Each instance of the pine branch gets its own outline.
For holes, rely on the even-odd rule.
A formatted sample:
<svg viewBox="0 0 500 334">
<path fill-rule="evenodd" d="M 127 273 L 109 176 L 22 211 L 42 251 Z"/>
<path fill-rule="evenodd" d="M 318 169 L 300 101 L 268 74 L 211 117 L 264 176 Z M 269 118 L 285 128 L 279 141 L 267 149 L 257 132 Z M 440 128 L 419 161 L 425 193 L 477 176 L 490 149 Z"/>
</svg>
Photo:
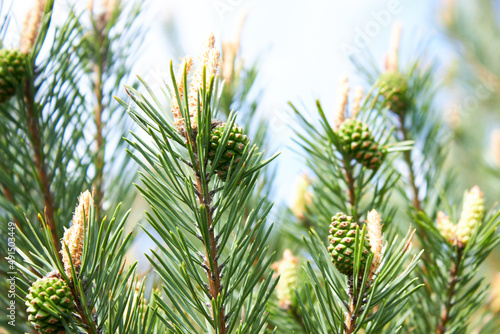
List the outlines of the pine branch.
<svg viewBox="0 0 500 334">
<path fill-rule="evenodd" d="M 82 306 L 82 301 L 78 292 L 75 287 L 75 284 L 71 282 L 69 286 L 70 286 L 71 292 L 73 296 L 76 306 L 76 312 L 80 315 L 79 319 L 82 323 L 86 329 L 90 330 L 93 334 L 97 333 L 97 330 L 93 321 L 89 319 L 88 319 L 87 315 L 84 311 L 83 304 Z"/>
<path fill-rule="evenodd" d="M 103 140 L 103 128 L 102 119 L 104 108 L 103 98 L 104 94 L 103 89 L 103 75 L 104 75 L 107 50 L 108 45 L 103 44 L 106 37 L 105 29 L 106 23 L 107 11 L 100 15 L 95 21 L 93 9 L 91 9 L 91 13 L 94 27 L 94 32 L 96 41 L 95 50 L 96 50 L 95 54 L 93 91 L 96 103 L 94 108 L 96 131 L 96 163 L 95 161 L 96 173 L 95 188 L 96 204 L 99 212 L 102 212 L 102 203 L 104 195 L 103 190 L 104 157 L 105 153 L 105 143 Z"/>
<path fill-rule="evenodd" d="M 420 192 L 419 188 L 416 184 L 416 180 L 414 170 L 414 168 L 411 155 L 411 151 L 405 151 L 403 156 L 407 166 L 409 173 L 409 180 L 408 180 L 413 192 L 413 202 L 414 206 L 418 211 L 422 210 L 420 201 L 419 196 L 419 192 Z M 403 142 L 404 141 L 412 140 L 409 135 L 407 130 L 405 126 L 405 119 L 404 114 L 399 115 L 400 127 L 399 129 L 402 135 Z"/>
<path fill-rule="evenodd" d="M 211 205 L 212 201 L 212 196 L 209 192 L 207 197 L 204 197 L 204 193 L 203 188 L 207 189 L 209 180 L 206 180 L 204 187 L 201 179 L 198 175 L 196 178 L 197 182 L 196 186 L 199 203 L 206 206 L 209 231 L 209 244 L 205 245 L 205 254 L 206 258 L 205 260 L 206 270 L 209 282 L 209 292 L 213 300 L 216 302 L 221 291 L 221 274 L 218 262 L 219 254 L 213 223 L 213 209 Z M 226 326 L 225 312 L 224 305 L 221 305 L 221 309 L 216 312 L 214 309 L 212 315 L 214 321 L 218 313 L 219 334 L 226 334 L 227 329 Z"/>
<path fill-rule="evenodd" d="M 455 290 L 456 285 L 460 278 L 461 273 L 460 272 L 461 264 L 463 253 L 463 247 L 457 247 L 457 252 L 451 269 L 449 273 L 449 278 L 447 298 L 443 306 L 442 313 L 439 324 L 436 329 L 436 334 L 444 334 L 446 330 L 446 326 L 450 318 L 451 309 L 453 306 L 452 302 L 455 296 L 456 291 Z"/>
<path fill-rule="evenodd" d="M 352 171 L 352 166 L 350 162 L 344 156 L 343 160 L 344 170 L 345 179 L 347 183 L 347 189 L 349 200 L 349 201 L 351 208 L 351 212 L 354 218 L 357 220 L 357 214 L 356 197 L 356 193 L 355 180 Z"/>
<path fill-rule="evenodd" d="M 356 301 L 358 300 L 358 296 L 354 294 L 353 278 L 352 276 L 348 278 L 348 293 L 350 300 L 350 301 L 344 327 L 345 327 L 345 334 L 351 334 L 355 331 L 356 327 L 357 314 L 355 313 L 357 306 Z"/>
<path fill-rule="evenodd" d="M 99 60 L 95 67 L 95 73 L 96 75 L 94 85 L 94 92 L 96 100 L 95 113 L 96 135 L 96 179 L 95 183 L 96 195 L 96 201 L 99 212 L 102 212 L 102 207 L 103 191 L 102 187 L 103 179 L 104 163 L 105 145 L 103 141 L 103 133 L 102 114 L 104 109 L 103 102 L 102 77 L 103 69 L 103 62 Z"/>
<path fill-rule="evenodd" d="M 135 166 L 131 165 L 131 157 L 124 153 L 125 136 L 132 127 L 129 117 L 125 117 L 125 111 L 117 106 L 111 96 L 121 96 L 124 80 L 132 75 L 137 53 L 140 48 L 144 31 L 136 19 L 141 12 L 142 0 L 137 0 L 126 4 L 122 2 L 109 2 L 101 13 L 97 13 L 93 4 L 89 7 L 90 17 L 90 24 L 80 19 L 80 33 L 79 58 L 85 70 L 86 80 L 91 88 L 91 99 L 87 100 L 88 108 L 93 110 L 93 122 L 95 126 L 95 131 L 93 135 L 93 163 L 95 170 L 92 181 L 97 206 L 100 216 L 104 215 L 103 210 L 109 209 L 105 203 L 112 203 L 119 200 L 129 206 L 136 194 L 132 185 L 136 175 Z"/>
<path fill-rule="evenodd" d="M 57 232 L 54 216 L 55 209 L 54 202 L 47 170 L 47 166 L 44 157 L 42 145 L 42 139 L 38 125 L 38 119 L 35 113 L 31 81 L 26 79 L 24 84 L 24 88 L 26 108 L 26 114 L 32 147 L 34 155 L 33 158 L 40 182 L 41 189 L 45 210 L 44 210 L 48 225 L 50 228 L 53 243 L 58 254 L 60 250 L 59 239 Z"/>
<path fill-rule="evenodd" d="M 291 311 L 293 316 L 295 320 L 300 326 L 305 333 L 307 331 L 306 326 L 304 323 L 304 321 L 302 315 L 298 312 L 298 308 L 296 307 L 292 307 Z"/>
</svg>

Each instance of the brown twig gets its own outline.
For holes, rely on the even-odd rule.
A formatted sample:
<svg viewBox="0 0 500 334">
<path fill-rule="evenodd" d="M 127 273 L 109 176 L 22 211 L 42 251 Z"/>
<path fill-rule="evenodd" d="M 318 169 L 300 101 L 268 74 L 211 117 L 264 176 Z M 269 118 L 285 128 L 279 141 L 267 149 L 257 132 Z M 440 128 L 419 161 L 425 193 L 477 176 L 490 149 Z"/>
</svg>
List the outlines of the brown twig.
<svg viewBox="0 0 500 334">
<path fill-rule="evenodd" d="M 351 206 L 351 214 L 356 220 L 357 218 L 356 200 L 355 195 L 355 181 L 354 177 L 352 173 L 352 168 L 349 161 L 348 161 L 344 157 L 343 161 L 344 165 L 344 173 L 346 180 L 348 188 L 347 191 L 348 189 L 349 202 Z"/>
<path fill-rule="evenodd" d="M 447 299 L 443 307 L 442 312 L 439 323 L 436 330 L 436 334 L 444 334 L 446 330 L 446 326 L 450 318 L 451 308 L 454 306 L 452 301 L 455 294 L 455 288 L 459 278 L 460 272 L 459 272 L 463 254 L 463 247 L 459 246 L 457 252 L 454 263 L 452 265 L 450 272 L 449 289 L 448 287 Z"/>
<path fill-rule="evenodd" d="M 94 332 L 96 332 L 94 323 L 89 321 L 85 315 L 79 295 L 76 290 L 73 282 L 70 282 L 70 287 L 72 295 L 73 295 L 76 306 L 75 308 L 77 313 L 79 314 L 81 323 L 87 328 L 91 328 L 91 323 L 94 330 Z"/>
<path fill-rule="evenodd" d="M 413 195 L 413 202 L 414 206 L 418 211 L 422 211 L 421 203 L 419 199 L 419 188 L 416 184 L 416 179 L 413 167 L 413 164 L 411 156 L 411 151 L 406 151 L 402 154 L 404 155 L 404 159 L 406 163 L 409 170 L 409 182 L 412 189 Z M 404 115 L 399 115 L 400 123 L 400 131 L 403 137 L 403 141 L 411 140 L 407 130 L 405 126 L 405 119 Z"/>
<path fill-rule="evenodd" d="M 104 110 L 103 95 L 104 97 L 103 86 L 103 75 L 105 68 L 106 51 L 104 46 L 106 19 L 105 15 L 100 15 L 94 25 L 94 32 L 97 36 L 98 46 L 95 60 L 94 69 L 95 78 L 93 84 L 93 89 L 96 101 L 96 104 L 94 109 L 96 130 L 96 158 L 95 162 L 96 172 L 96 179 L 94 184 L 95 190 L 95 201 L 98 212 L 102 212 L 102 201 L 104 196 L 103 183 L 105 145 L 103 137 L 103 128 L 102 115 Z"/>
<path fill-rule="evenodd" d="M 200 204 L 204 204 L 206 206 L 208 218 L 209 236 L 209 245 L 205 245 L 205 255 L 206 257 L 205 262 L 207 275 L 209 282 L 209 292 L 212 299 L 216 301 L 221 290 L 221 275 L 220 268 L 218 264 L 218 254 L 217 243 L 214 229 L 212 225 L 213 219 L 213 211 L 211 206 L 212 198 L 210 194 L 206 197 L 204 196 L 203 191 L 201 178 L 197 175 L 197 184 L 196 186 L 198 199 Z M 219 313 L 219 317 L 218 321 L 219 325 L 219 334 L 226 334 L 227 332 L 224 306 L 222 304 Z M 212 310 L 213 318 L 215 319 L 216 310 Z M 210 265 L 210 259 L 212 260 L 213 266 L 213 272 Z"/>
<path fill-rule="evenodd" d="M 24 88 L 26 108 L 26 115 L 31 139 L 31 143 L 34 153 L 34 161 L 38 176 L 40 180 L 42 196 L 45 208 L 45 216 L 48 225 L 51 231 L 53 242 L 58 254 L 60 250 L 59 237 L 58 237 L 54 218 L 55 208 L 53 200 L 53 196 L 50 189 L 51 185 L 48 177 L 47 168 L 43 152 L 37 116 L 35 115 L 34 104 L 32 93 L 31 80 L 25 79 Z"/>
<path fill-rule="evenodd" d="M 350 303 L 348 307 L 348 311 L 346 315 L 346 318 L 344 326 L 344 334 L 351 334 L 355 331 L 356 327 L 356 322 L 358 315 L 356 312 L 359 291 L 355 296 L 354 293 L 354 277 L 349 275 L 348 281 L 348 285 L 349 289 L 348 293 L 350 298 Z M 365 303 L 362 299 L 361 306 Z M 360 276 L 359 281 L 362 281 L 362 278 Z"/>
<path fill-rule="evenodd" d="M 296 321 L 297 321 L 303 330 L 305 333 L 306 331 L 306 327 L 304 323 L 302 315 L 299 313 L 297 307 L 292 307 L 291 310 L 291 312 Z"/>
</svg>

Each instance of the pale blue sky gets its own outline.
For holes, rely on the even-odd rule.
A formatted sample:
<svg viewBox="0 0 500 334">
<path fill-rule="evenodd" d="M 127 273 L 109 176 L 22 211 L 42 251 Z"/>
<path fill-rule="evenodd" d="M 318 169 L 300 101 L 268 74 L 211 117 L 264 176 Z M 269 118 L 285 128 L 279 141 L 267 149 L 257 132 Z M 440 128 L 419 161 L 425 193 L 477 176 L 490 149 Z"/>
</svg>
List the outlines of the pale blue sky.
<svg viewBox="0 0 500 334">
<path fill-rule="evenodd" d="M 161 78 L 167 76 L 169 61 L 175 55 L 165 37 L 165 22 L 173 18 L 181 39 L 182 49 L 195 56 L 203 40 L 210 31 L 214 32 L 217 40 L 234 38 L 240 20 L 244 13 L 248 14 L 242 37 L 242 49 L 244 57 L 249 63 L 258 58 L 261 64 L 258 84 L 264 93 L 260 112 L 270 119 L 275 140 L 283 153 L 279 160 L 280 165 L 278 198 L 286 201 L 293 190 L 296 176 L 304 169 L 302 163 L 290 149 L 290 132 L 286 126 L 289 121 L 287 101 L 302 102 L 313 109 L 314 99 L 319 98 L 327 111 L 334 106 L 338 79 L 343 74 L 348 74 L 353 87 L 357 81 L 355 71 L 344 50 L 349 47 L 364 51 L 368 48 L 372 50 L 375 57 L 381 64 L 388 42 L 391 25 L 398 20 L 403 23 L 403 51 L 419 40 L 432 38 L 436 41 L 432 46 L 432 51 L 436 54 L 442 53 L 438 26 L 439 18 L 439 2 L 428 0 L 413 1 L 409 0 L 361 0 L 345 1 L 311 0 L 307 1 L 263 0 L 146 0 L 145 21 L 150 30 L 146 38 L 143 55 L 136 69 L 138 74 L 160 84 Z M 20 27 L 27 10 L 35 0 L 14 0 L 14 12 Z M 56 17 L 75 0 L 56 0 Z M 84 6 L 86 1 L 78 1 L 78 6 Z"/>
</svg>

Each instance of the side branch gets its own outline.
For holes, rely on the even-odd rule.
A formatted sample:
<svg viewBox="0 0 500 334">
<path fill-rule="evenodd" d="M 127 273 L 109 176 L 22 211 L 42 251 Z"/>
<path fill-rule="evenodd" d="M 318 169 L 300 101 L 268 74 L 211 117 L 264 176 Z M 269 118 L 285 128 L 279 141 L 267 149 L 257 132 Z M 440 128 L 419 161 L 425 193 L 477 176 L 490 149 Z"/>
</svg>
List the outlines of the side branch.
<svg viewBox="0 0 500 334">
<path fill-rule="evenodd" d="M 452 301 L 456 291 L 455 290 L 456 285 L 459 280 L 459 270 L 463 255 L 463 248 L 459 247 L 457 253 L 455 260 L 450 271 L 450 277 L 448 290 L 447 294 L 447 298 L 444 305 L 438 326 L 436 330 L 436 334 L 444 334 L 446 331 L 446 325 L 450 319 L 451 309 L 454 306 Z"/>
<path fill-rule="evenodd" d="M 197 177 L 197 184 L 196 186 L 198 199 L 200 203 L 205 205 L 207 209 L 209 233 L 209 245 L 205 245 L 205 255 L 206 257 L 205 262 L 207 275 L 209 282 L 209 292 L 212 299 L 216 301 L 221 290 L 222 290 L 221 279 L 221 271 L 218 262 L 218 251 L 217 242 L 214 229 L 212 225 L 213 219 L 213 212 L 211 205 L 212 198 L 210 192 L 207 198 L 204 197 L 201 178 Z M 227 334 L 225 310 L 223 304 L 219 310 L 218 309 L 219 317 L 218 322 L 220 327 L 218 333 L 223 334 Z M 211 259 L 214 267 L 213 272 L 210 268 L 210 261 Z M 215 319 L 216 314 L 215 310 L 212 310 L 212 317 Z"/>
<path fill-rule="evenodd" d="M 96 156 L 95 161 L 96 175 L 96 179 L 94 184 L 95 188 L 95 195 L 96 205 L 98 212 L 102 212 L 102 203 L 104 195 L 103 186 L 104 161 L 105 149 L 105 143 L 103 137 L 103 128 L 102 115 L 104 111 L 103 96 L 104 96 L 103 87 L 103 78 L 105 67 L 106 52 L 104 43 L 105 37 L 105 27 L 106 23 L 104 14 L 98 18 L 95 31 L 98 38 L 98 45 L 94 70 L 95 78 L 93 84 L 94 95 L 96 100 L 96 104 L 94 109 L 96 130 Z"/>
<path fill-rule="evenodd" d="M 353 283 L 354 285 L 354 277 L 350 276 L 348 279 L 348 285 L 349 289 L 348 294 L 350 298 L 350 303 L 348 306 L 348 312 L 347 312 L 344 326 L 345 334 L 351 334 L 355 332 L 356 326 L 356 322 L 358 315 L 356 312 L 358 297 L 360 296 L 354 294 Z M 361 307 L 358 311 L 362 312 L 364 303 L 364 298 L 361 302 Z M 362 281 L 362 279 L 359 280 Z"/>
<path fill-rule="evenodd" d="M 419 199 L 419 193 L 420 189 L 416 184 L 416 179 L 411 156 L 411 151 L 403 151 L 404 158 L 408 168 L 409 172 L 409 183 L 412 189 L 413 195 L 413 205 L 418 211 L 422 211 L 421 203 Z M 403 141 L 410 140 L 407 130 L 405 127 L 405 120 L 404 116 L 400 116 L 400 130 L 403 137 Z"/>
<path fill-rule="evenodd" d="M 50 188 L 50 182 L 48 178 L 47 167 L 44 157 L 42 148 L 40 132 L 38 126 L 38 121 L 37 117 L 34 113 L 34 103 L 32 94 L 30 81 L 26 79 L 24 84 L 24 88 L 26 108 L 26 113 L 31 140 L 31 144 L 34 152 L 34 162 L 41 185 L 41 191 L 45 209 L 45 215 L 47 223 L 50 228 L 54 245 L 59 255 L 60 247 L 59 239 L 57 233 L 54 216 L 55 208 L 52 194 Z"/>
<path fill-rule="evenodd" d="M 343 161 L 344 165 L 344 172 L 348 188 L 348 193 L 349 201 L 351 208 L 351 215 L 357 220 L 356 196 L 355 193 L 355 180 L 352 171 L 352 166 L 351 166 L 349 161 L 347 161 L 344 157 Z"/>
</svg>

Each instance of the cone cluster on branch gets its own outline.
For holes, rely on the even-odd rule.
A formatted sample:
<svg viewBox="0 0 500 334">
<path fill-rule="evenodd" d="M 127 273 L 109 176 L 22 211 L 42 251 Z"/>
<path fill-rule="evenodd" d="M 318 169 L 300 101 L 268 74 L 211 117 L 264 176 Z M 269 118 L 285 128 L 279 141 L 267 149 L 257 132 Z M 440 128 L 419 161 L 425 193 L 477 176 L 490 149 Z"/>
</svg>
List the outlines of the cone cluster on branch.
<svg viewBox="0 0 500 334">
<path fill-rule="evenodd" d="M 357 232 L 358 224 L 354 222 L 352 217 L 342 213 L 337 213 L 332 219 L 329 232 L 330 234 L 328 238 L 331 245 L 328 249 L 332 257 L 332 261 L 338 270 L 342 273 L 349 276 L 353 274 L 354 259 L 354 255 L 356 240 L 358 237 Z M 370 251 L 370 246 L 367 234 L 364 241 L 362 241 L 361 260 L 361 268 L 365 267 L 367 258 Z"/>
<path fill-rule="evenodd" d="M 343 150 L 348 156 L 350 160 L 355 160 L 370 169 L 377 169 L 382 162 L 383 156 L 383 152 L 366 124 L 356 118 L 360 110 L 360 106 L 363 96 L 363 91 L 361 87 L 356 88 L 353 100 L 353 105 L 351 113 L 351 117 L 346 119 L 346 111 L 348 102 L 349 88 L 347 78 L 343 77 L 340 82 L 339 91 L 337 98 L 337 104 L 334 115 L 334 129 L 337 133 L 341 145 Z"/>
<path fill-rule="evenodd" d="M 403 115 L 407 107 L 408 103 L 408 80 L 402 73 L 398 72 L 383 72 L 380 76 L 377 82 L 379 89 L 380 94 L 386 99 L 386 105 L 390 110 L 399 115 Z"/>
<path fill-rule="evenodd" d="M 362 237 L 356 233 L 361 233 L 357 224 L 352 217 L 342 213 L 337 213 L 332 219 L 330 226 L 329 235 L 328 239 L 331 244 L 328 249 L 332 257 L 332 261 L 337 269 L 342 273 L 349 276 L 353 276 L 354 256 L 356 239 Z M 366 226 L 367 232 L 361 246 L 361 272 L 365 268 L 367 259 L 369 254 L 373 254 L 373 258 L 370 270 L 368 282 L 371 281 L 380 265 L 382 258 L 383 240 L 382 233 L 381 216 L 376 210 L 372 210 L 367 214 Z"/>
<path fill-rule="evenodd" d="M 478 186 L 474 186 L 469 192 L 465 192 L 462 211 L 458 224 L 455 224 L 448 219 L 450 218 L 442 212 L 438 213 L 436 225 L 442 236 L 448 241 L 453 243 L 457 243 L 459 247 L 464 247 L 467 245 L 475 230 L 481 223 L 485 209 L 483 195 Z"/>
<path fill-rule="evenodd" d="M 34 327 L 42 334 L 62 334 L 67 333 L 61 320 L 61 315 L 70 316 L 73 306 L 73 297 L 70 289 L 63 279 L 56 277 L 47 277 L 37 280 L 29 289 L 29 293 L 26 297 L 26 302 L 28 319 Z"/>
<path fill-rule="evenodd" d="M 376 169 L 381 165 L 383 157 L 383 153 L 367 125 L 360 121 L 355 119 L 347 119 L 340 127 L 337 134 L 342 142 L 344 152 L 347 153 L 350 159 L 354 159 L 369 169 Z"/>
<path fill-rule="evenodd" d="M 401 24 L 395 24 L 392 31 L 389 49 L 386 57 L 385 68 L 385 72 L 382 73 L 375 85 L 379 88 L 379 93 L 386 99 L 386 105 L 390 110 L 399 115 L 404 115 L 405 111 L 408 106 L 408 78 L 399 71 L 399 48 L 401 36 Z"/>
<path fill-rule="evenodd" d="M 276 287 L 276 294 L 279 300 L 279 304 L 282 309 L 289 309 L 295 307 L 297 303 L 294 290 L 297 284 L 299 269 L 299 261 L 292 253 L 290 249 L 286 249 L 281 260 L 272 264 L 271 268 L 276 271 L 275 277 L 280 276 L 280 279 Z"/>
<path fill-rule="evenodd" d="M 26 63 L 27 55 L 19 50 L 12 50 L 4 49 L 0 51 L 0 103 L 6 102 L 8 100 L 15 94 L 16 87 L 18 87 L 23 80 L 26 74 Z"/>
<path fill-rule="evenodd" d="M 244 129 L 235 124 L 229 129 L 228 123 L 223 123 L 216 126 L 211 133 L 211 139 L 208 159 L 212 162 L 214 162 L 219 146 L 222 145 L 225 133 L 229 131 L 227 142 L 220 158 L 217 162 L 215 168 L 219 178 L 225 182 L 232 162 L 233 169 L 241 159 L 246 146 L 250 143 L 250 139 L 244 134 Z"/>
</svg>

